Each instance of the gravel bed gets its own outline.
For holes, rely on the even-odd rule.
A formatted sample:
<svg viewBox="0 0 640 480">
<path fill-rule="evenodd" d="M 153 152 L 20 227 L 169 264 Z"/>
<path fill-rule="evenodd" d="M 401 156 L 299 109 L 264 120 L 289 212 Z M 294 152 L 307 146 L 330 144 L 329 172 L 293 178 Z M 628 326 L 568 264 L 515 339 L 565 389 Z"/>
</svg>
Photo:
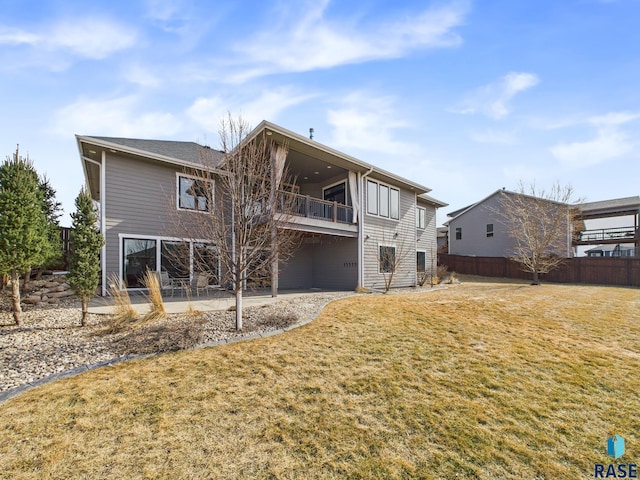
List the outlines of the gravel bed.
<svg viewBox="0 0 640 480">
<path fill-rule="evenodd" d="M 39 381 L 53 375 L 80 369 L 87 366 L 117 361 L 122 358 L 224 343 L 246 337 L 252 338 L 311 321 L 325 304 L 335 299 L 355 295 L 351 292 L 318 292 L 283 299 L 275 303 L 245 308 L 243 318 L 243 332 L 235 331 L 235 311 L 216 311 L 197 313 L 167 315 L 164 319 L 114 332 L 109 330 L 111 316 L 90 314 L 85 327 L 80 327 L 80 304 L 72 298 L 53 306 L 25 307 L 22 327 L 15 326 L 6 297 L 0 299 L 0 401 L 14 393 L 7 391 Z M 433 290 L 428 288 L 393 289 L 392 293 L 423 292 Z"/>
<path fill-rule="evenodd" d="M 114 333 L 107 333 L 110 315 L 89 315 L 87 326 L 80 328 L 80 308 L 77 302 L 70 301 L 55 307 L 26 308 L 21 327 L 13 325 L 13 319 L 5 302 L 0 313 L 0 393 L 49 376 L 84 366 L 104 362 L 125 356 L 145 354 L 176 350 L 231 340 L 246 336 L 254 336 L 281 329 L 313 319 L 323 305 L 332 300 L 353 294 L 348 292 L 304 294 L 291 300 L 283 300 L 263 306 L 245 308 L 243 318 L 243 332 L 235 331 L 235 311 L 215 311 L 196 314 L 179 314 L 169 315 L 162 320 L 138 328 Z"/>
</svg>

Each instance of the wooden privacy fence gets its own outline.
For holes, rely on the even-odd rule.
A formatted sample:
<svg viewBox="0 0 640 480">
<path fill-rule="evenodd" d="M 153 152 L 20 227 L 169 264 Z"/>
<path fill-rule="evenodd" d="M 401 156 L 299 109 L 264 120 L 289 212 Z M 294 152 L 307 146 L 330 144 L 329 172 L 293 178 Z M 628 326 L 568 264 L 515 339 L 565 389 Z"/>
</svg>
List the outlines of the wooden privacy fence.
<svg viewBox="0 0 640 480">
<path fill-rule="evenodd" d="M 556 269 L 549 273 L 540 275 L 540 281 L 564 283 L 615 285 L 640 287 L 640 257 L 577 257 L 568 259 Z M 481 257 L 438 254 L 438 264 L 447 266 L 449 271 L 453 271 L 457 273 L 493 277 L 502 277 L 528 280 L 532 278 L 532 274 L 521 270 L 521 265 L 508 258 L 496 257 Z"/>
</svg>

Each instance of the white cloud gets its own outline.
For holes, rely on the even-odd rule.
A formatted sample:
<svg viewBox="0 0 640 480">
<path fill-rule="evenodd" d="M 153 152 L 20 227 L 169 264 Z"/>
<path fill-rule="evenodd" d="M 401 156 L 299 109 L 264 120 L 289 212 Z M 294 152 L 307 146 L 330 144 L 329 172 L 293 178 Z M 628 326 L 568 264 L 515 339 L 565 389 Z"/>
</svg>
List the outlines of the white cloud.
<svg viewBox="0 0 640 480">
<path fill-rule="evenodd" d="M 273 19 L 274 26 L 250 38 L 245 38 L 234 49 L 243 59 L 238 72 L 231 77 L 232 81 L 243 81 L 257 76 L 281 72 L 298 72 L 322 69 L 380 59 L 400 58 L 415 50 L 458 46 L 462 40 L 452 29 L 462 24 L 468 9 L 465 1 L 430 8 L 420 13 L 402 20 L 391 20 L 376 25 L 327 19 L 325 14 L 330 0 L 302 2 L 298 8 L 303 12 L 288 6 L 291 10 L 280 21 Z"/>
<path fill-rule="evenodd" d="M 410 125 L 396 113 L 393 107 L 394 98 L 370 96 L 362 92 L 355 92 L 342 99 L 342 104 L 339 108 L 328 110 L 327 115 L 327 121 L 333 128 L 332 139 L 329 143 L 339 148 L 352 148 L 396 155 L 416 155 L 420 150 L 417 145 L 396 140 L 394 131 L 401 128 L 405 128 Z"/>
<path fill-rule="evenodd" d="M 160 86 L 162 82 L 161 78 L 153 73 L 149 68 L 145 68 L 138 64 L 133 64 L 126 69 L 124 73 L 124 77 L 128 82 L 136 84 L 143 87 L 151 87 L 151 88 Z"/>
<path fill-rule="evenodd" d="M 19 45 L 31 46 L 35 49 L 50 52 L 60 51 L 70 53 L 80 57 L 94 59 L 103 59 L 116 52 L 132 47 L 135 43 L 137 38 L 135 32 L 130 28 L 107 19 L 102 19 L 85 17 L 71 19 L 59 20 L 51 24 L 36 28 L 39 33 L 34 33 L 24 30 L 0 28 L 0 44 Z"/>
<path fill-rule="evenodd" d="M 108 136 L 137 137 L 154 138 L 172 136 L 178 132 L 182 123 L 172 114 L 164 112 L 141 112 L 139 108 L 141 101 L 138 97 L 132 95 L 124 97 L 101 100 L 92 100 L 82 99 L 59 110 L 55 113 L 52 131 L 57 134 L 67 136 L 75 134 L 88 134 Z"/>
<path fill-rule="evenodd" d="M 594 125 L 602 127 L 611 126 L 615 126 L 624 124 L 640 118 L 640 113 L 624 112 L 611 112 L 606 114 L 598 116 L 593 116 L 588 119 L 588 122 Z"/>
<path fill-rule="evenodd" d="M 55 24 L 48 35 L 44 38 L 44 42 L 49 48 L 58 49 L 67 49 L 73 53 L 82 57 L 96 59 L 103 59 L 115 52 L 132 47 L 136 41 L 136 36 L 132 29 L 105 19 L 98 19 L 84 18 L 71 21 L 65 21 Z"/>
<path fill-rule="evenodd" d="M 640 113 L 632 112 L 611 112 L 603 115 L 590 116 L 576 122 L 576 124 L 585 123 L 592 126 L 596 129 L 596 136 L 590 140 L 584 141 L 560 143 L 550 148 L 552 155 L 566 165 L 572 167 L 580 167 L 596 165 L 625 155 L 634 154 L 638 144 L 632 140 L 633 136 L 623 129 L 623 125 L 640 119 Z"/>
<path fill-rule="evenodd" d="M 471 132 L 471 139 L 478 143 L 488 144 L 507 145 L 514 144 L 516 141 L 515 136 L 511 132 L 489 129 L 481 132 L 477 131 Z"/>
<path fill-rule="evenodd" d="M 221 119 L 230 111 L 235 115 L 239 115 L 252 126 L 256 126 L 262 120 L 276 121 L 281 113 L 291 107 L 303 103 L 317 95 L 313 94 L 303 94 L 290 87 L 282 87 L 264 90 L 256 97 L 252 98 L 217 95 L 207 98 L 203 97 L 196 99 L 192 105 L 188 108 L 187 113 L 194 121 L 209 131 L 215 131 L 219 129 Z"/>
<path fill-rule="evenodd" d="M 581 142 L 561 143 L 550 148 L 551 153 L 559 160 L 563 163 L 569 166 L 575 167 L 596 165 L 605 161 L 631 153 L 634 149 L 634 144 L 629 140 L 629 136 L 623 132 L 603 130 L 598 132 L 597 137 L 589 141 Z"/>
<path fill-rule="evenodd" d="M 36 35 L 22 30 L 16 29 L 9 29 L 4 27 L 0 27 L 0 45 L 21 45 L 23 44 L 32 45 L 37 43 L 40 38 Z"/>
<path fill-rule="evenodd" d="M 509 103 L 517 94 L 531 88 L 539 83 L 539 79 L 536 74 L 521 72 L 510 72 L 498 81 L 482 87 L 469 94 L 461 103 L 460 105 L 452 109 L 453 112 L 463 114 L 483 114 L 494 119 L 500 119 L 505 117 L 510 114 L 511 110 Z"/>
</svg>

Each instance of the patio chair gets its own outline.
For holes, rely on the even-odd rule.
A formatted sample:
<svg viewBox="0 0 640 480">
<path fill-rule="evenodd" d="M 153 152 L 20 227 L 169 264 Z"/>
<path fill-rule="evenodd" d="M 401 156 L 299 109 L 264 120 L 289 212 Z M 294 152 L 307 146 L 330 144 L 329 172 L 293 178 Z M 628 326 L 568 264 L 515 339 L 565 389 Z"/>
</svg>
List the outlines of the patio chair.
<svg viewBox="0 0 640 480">
<path fill-rule="evenodd" d="M 198 297 L 202 289 L 206 294 L 209 289 L 214 289 L 214 286 L 209 285 L 209 275 L 202 273 L 195 273 L 195 281 L 196 293 Z"/>
<path fill-rule="evenodd" d="M 175 288 L 181 288 L 181 286 L 175 283 L 175 281 L 170 278 L 168 272 L 164 271 L 160 273 L 160 281 L 161 291 L 170 290 L 171 292 L 171 296 L 173 299 L 173 293 Z"/>
</svg>

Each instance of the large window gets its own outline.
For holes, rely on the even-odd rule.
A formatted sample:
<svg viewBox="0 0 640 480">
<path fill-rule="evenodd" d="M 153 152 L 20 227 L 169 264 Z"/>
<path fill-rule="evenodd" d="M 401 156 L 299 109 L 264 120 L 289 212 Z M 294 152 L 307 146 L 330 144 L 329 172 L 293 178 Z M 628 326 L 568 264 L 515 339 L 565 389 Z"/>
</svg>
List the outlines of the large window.
<svg viewBox="0 0 640 480">
<path fill-rule="evenodd" d="M 211 244 L 186 241 L 175 239 L 158 237 L 146 238 L 132 238 L 136 235 L 127 236 L 122 234 L 121 238 L 122 246 L 122 279 L 127 288 L 146 288 L 142 282 L 143 276 L 147 271 L 156 272 L 166 272 L 170 279 L 180 279 L 188 282 L 193 279 L 195 273 L 206 273 L 209 277 L 209 285 L 220 285 L 220 261 L 216 247 Z"/>
<path fill-rule="evenodd" d="M 391 188 L 390 191 L 390 214 L 391 218 L 395 219 L 399 219 L 399 190 Z"/>
<path fill-rule="evenodd" d="M 373 215 L 377 215 L 388 218 L 399 219 L 399 190 L 368 179 L 367 188 L 367 213 Z"/>
<path fill-rule="evenodd" d="M 384 185 L 379 185 L 379 215 L 383 217 L 389 217 L 389 188 Z"/>
<path fill-rule="evenodd" d="M 220 285 L 220 262 L 216 247 L 213 245 L 201 243 L 194 243 L 193 248 L 193 265 L 194 273 L 203 273 L 209 275 L 209 285 Z"/>
<path fill-rule="evenodd" d="M 161 271 L 167 272 L 171 278 L 180 278 L 185 279 L 190 277 L 189 244 L 185 242 L 163 240 L 161 243 Z"/>
<path fill-rule="evenodd" d="M 394 273 L 396 266 L 396 248 L 393 246 L 379 245 L 379 273 Z"/>
<path fill-rule="evenodd" d="M 208 184 L 205 180 L 181 175 L 178 178 L 178 205 L 180 209 L 194 210 L 199 211 L 209 211 L 212 198 L 213 186 Z"/>
<path fill-rule="evenodd" d="M 147 270 L 156 271 L 156 254 L 157 244 L 156 240 L 150 239 L 123 238 L 123 278 L 128 288 L 134 288 L 143 287 L 142 279 Z"/>
<path fill-rule="evenodd" d="M 379 214 L 378 213 L 378 184 L 375 182 L 369 180 L 367 184 L 367 213 L 375 215 Z"/>
<path fill-rule="evenodd" d="M 426 227 L 426 209 L 421 207 L 417 207 L 416 214 L 416 227 L 420 229 L 425 229 Z"/>
<path fill-rule="evenodd" d="M 417 264 L 417 272 L 425 272 L 426 270 L 426 252 L 424 251 L 417 251 L 417 258 L 416 256 Z"/>
<path fill-rule="evenodd" d="M 323 189 L 323 196 L 325 201 L 336 202 L 340 204 L 346 205 L 346 186 L 345 182 L 341 182 L 334 185 L 327 187 Z"/>
</svg>

